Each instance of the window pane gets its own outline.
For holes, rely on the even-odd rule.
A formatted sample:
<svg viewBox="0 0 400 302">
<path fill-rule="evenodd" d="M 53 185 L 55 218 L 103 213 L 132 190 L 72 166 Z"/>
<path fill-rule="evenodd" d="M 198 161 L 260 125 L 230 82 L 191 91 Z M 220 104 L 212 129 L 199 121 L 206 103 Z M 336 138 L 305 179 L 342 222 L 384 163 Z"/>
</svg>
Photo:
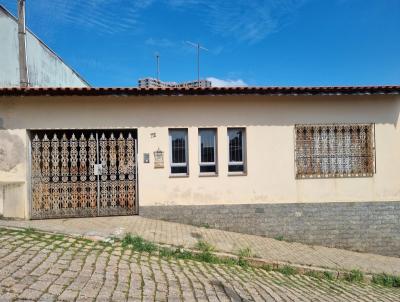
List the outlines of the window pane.
<svg viewBox="0 0 400 302">
<path fill-rule="evenodd" d="M 228 172 L 243 172 L 244 170 L 244 165 L 229 165 L 228 168 Z"/>
<path fill-rule="evenodd" d="M 171 168 L 171 173 L 174 174 L 187 174 L 187 166 L 183 166 L 179 167 L 174 166 L 172 167 Z"/>
<path fill-rule="evenodd" d="M 243 130 L 241 129 L 228 129 L 229 145 L 229 161 L 232 162 L 243 162 Z"/>
<path fill-rule="evenodd" d="M 186 130 L 170 130 L 171 139 L 172 151 L 171 149 L 172 155 L 172 163 L 186 163 L 186 141 L 187 135 Z"/>
<path fill-rule="evenodd" d="M 216 133 L 215 129 L 201 129 L 199 130 L 200 140 L 200 144 L 201 144 L 200 149 L 201 155 L 200 153 L 201 162 L 204 163 L 215 162 L 215 141 Z"/>
<path fill-rule="evenodd" d="M 214 165 L 204 165 L 206 166 L 202 165 L 204 166 L 200 166 L 200 172 L 203 173 L 216 173 L 216 166 Z"/>
</svg>

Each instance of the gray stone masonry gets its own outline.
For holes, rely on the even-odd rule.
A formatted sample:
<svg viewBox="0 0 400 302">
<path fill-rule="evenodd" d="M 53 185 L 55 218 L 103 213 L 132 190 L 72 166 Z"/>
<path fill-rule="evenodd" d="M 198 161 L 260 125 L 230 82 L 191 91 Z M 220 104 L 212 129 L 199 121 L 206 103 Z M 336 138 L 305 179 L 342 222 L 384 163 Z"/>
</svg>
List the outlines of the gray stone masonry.
<svg viewBox="0 0 400 302">
<path fill-rule="evenodd" d="M 359 202 L 355 203 L 340 202 L 336 203 L 251 204 L 229 205 L 193 206 L 162 206 L 140 207 L 140 216 L 200 226 L 207 226 L 224 230 L 281 239 L 291 241 L 347 249 L 355 251 L 367 252 L 390 256 L 400 256 L 400 202 Z"/>
</svg>

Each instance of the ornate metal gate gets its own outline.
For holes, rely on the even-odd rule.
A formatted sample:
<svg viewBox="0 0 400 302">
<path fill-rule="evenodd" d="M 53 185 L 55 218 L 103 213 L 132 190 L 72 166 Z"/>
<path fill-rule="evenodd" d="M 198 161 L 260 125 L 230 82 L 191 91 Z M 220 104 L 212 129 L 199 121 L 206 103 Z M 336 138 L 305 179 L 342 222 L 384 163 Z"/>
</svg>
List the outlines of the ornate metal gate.
<svg viewBox="0 0 400 302">
<path fill-rule="evenodd" d="M 137 176 L 136 153 L 136 141 L 134 137 L 135 131 L 42 131 L 32 132 L 31 154 L 32 162 L 31 180 L 32 192 L 31 219 L 99 216 L 122 215 L 130 215 L 137 214 Z"/>
</svg>

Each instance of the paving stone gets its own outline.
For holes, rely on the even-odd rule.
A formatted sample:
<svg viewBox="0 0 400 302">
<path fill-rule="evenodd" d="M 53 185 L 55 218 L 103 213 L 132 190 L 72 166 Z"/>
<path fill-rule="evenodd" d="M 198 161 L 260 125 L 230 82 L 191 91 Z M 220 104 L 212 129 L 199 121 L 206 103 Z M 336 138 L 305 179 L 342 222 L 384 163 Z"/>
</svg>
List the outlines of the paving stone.
<svg viewBox="0 0 400 302">
<path fill-rule="evenodd" d="M 58 300 L 56 299 L 58 298 L 54 295 L 48 294 L 50 293 L 44 293 L 46 294 L 42 295 L 38 301 L 41 302 L 50 302 Z"/>
<path fill-rule="evenodd" d="M 52 284 L 54 285 L 51 285 L 48 289 L 48 291 L 49 293 L 57 296 L 61 294 L 64 289 L 64 286 L 60 285 Z"/>
<path fill-rule="evenodd" d="M 72 301 L 76 299 L 79 293 L 78 291 L 65 290 L 58 298 L 59 300 L 64 301 Z"/>
<path fill-rule="evenodd" d="M 36 290 L 32 289 L 27 289 L 23 291 L 18 297 L 24 299 L 30 299 L 37 300 L 43 293 L 43 291 Z"/>
<path fill-rule="evenodd" d="M 60 285 L 64 286 L 70 284 L 73 279 L 71 278 L 66 278 L 61 276 L 55 280 L 54 284 Z"/>
<path fill-rule="evenodd" d="M 50 281 L 38 281 L 34 283 L 29 287 L 32 289 L 38 290 L 40 291 L 44 291 L 50 286 L 52 282 Z"/>
<path fill-rule="evenodd" d="M 15 301 L 15 300 L 17 296 L 17 294 L 13 293 L 4 293 L 0 295 L 2 296 L 1 297 L 2 301 Z"/>
</svg>

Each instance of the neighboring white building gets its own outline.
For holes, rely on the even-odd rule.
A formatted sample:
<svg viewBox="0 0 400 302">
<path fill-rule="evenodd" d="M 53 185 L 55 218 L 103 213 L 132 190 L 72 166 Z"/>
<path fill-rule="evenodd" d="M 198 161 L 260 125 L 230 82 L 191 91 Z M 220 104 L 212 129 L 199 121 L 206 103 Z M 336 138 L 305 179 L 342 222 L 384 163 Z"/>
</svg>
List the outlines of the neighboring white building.
<svg viewBox="0 0 400 302">
<path fill-rule="evenodd" d="M 28 29 L 26 31 L 26 62 L 28 73 L 28 85 L 32 87 L 86 87 L 90 86 L 81 76 L 65 63 L 62 59 Z M 0 87 L 15 87 L 20 86 L 19 40 L 18 37 L 18 19 L 10 13 L 7 9 L 0 5 L 0 45 L 1 50 L 0 61 Z"/>
</svg>

